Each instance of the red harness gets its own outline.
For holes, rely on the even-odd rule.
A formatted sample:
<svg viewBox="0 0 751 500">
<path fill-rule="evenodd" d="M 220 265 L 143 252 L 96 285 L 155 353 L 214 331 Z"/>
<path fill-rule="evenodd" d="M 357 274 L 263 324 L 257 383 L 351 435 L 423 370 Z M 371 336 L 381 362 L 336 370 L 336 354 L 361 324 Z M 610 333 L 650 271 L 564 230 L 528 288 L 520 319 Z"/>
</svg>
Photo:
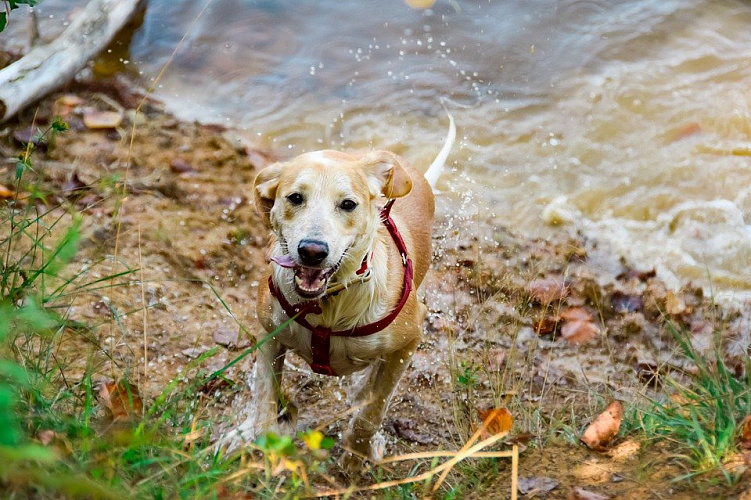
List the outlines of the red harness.
<svg viewBox="0 0 751 500">
<path fill-rule="evenodd" d="M 388 201 L 381 211 L 381 220 L 386 227 L 398 249 L 402 258 L 404 269 L 403 287 L 401 297 L 395 308 L 386 316 L 372 323 L 359 326 L 349 330 L 333 331 L 329 328 L 324 326 L 313 326 L 304 318 L 308 314 L 322 314 L 319 302 L 315 301 L 291 305 L 269 277 L 268 285 L 271 295 L 276 298 L 287 316 L 294 319 L 298 324 L 311 331 L 311 342 L 312 358 L 311 369 L 317 373 L 327 375 L 336 375 L 330 364 L 330 340 L 332 336 L 347 337 L 363 337 L 379 332 L 389 326 L 397 317 L 406 303 L 413 286 L 413 267 L 412 262 L 408 257 L 406 246 L 390 215 L 390 211 L 394 201 L 393 199 Z M 366 262 L 357 273 L 362 274 L 366 268 Z"/>
</svg>

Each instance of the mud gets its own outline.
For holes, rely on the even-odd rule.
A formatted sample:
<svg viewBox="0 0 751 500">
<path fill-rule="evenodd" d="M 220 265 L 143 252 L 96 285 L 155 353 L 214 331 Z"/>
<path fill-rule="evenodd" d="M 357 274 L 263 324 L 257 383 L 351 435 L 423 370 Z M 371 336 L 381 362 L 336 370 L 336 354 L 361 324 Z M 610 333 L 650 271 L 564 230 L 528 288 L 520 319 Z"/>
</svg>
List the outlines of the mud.
<svg viewBox="0 0 751 500">
<path fill-rule="evenodd" d="M 614 398 L 628 405 L 665 396 L 664 376 L 680 377 L 693 369 L 680 355 L 665 326 L 666 318 L 690 332 L 692 344 L 708 353 L 719 330 L 729 365 L 741 370 L 749 345 L 749 311 L 720 309 L 696 287 L 670 290 L 642 263 L 625 263 L 618 279 L 601 276 L 587 262 L 587 252 L 598 243 L 578 234 L 555 241 L 526 241 L 491 216 L 455 217 L 451 200 L 440 205 L 434 232 L 433 265 L 421 292 L 430 310 L 424 338 L 390 406 L 383 428 L 389 454 L 460 448 L 479 423 L 477 409 L 507 405 L 516 420 L 512 434 L 526 443 L 521 459 L 521 476 L 553 478 L 559 485 L 537 497 L 564 498 L 576 487 L 619 498 L 694 498 L 697 492 L 720 497 L 737 491 L 712 477 L 696 482 L 670 483 L 684 472 L 664 446 L 645 444 L 624 459 L 587 450 L 577 439 L 585 425 Z M 72 128 L 37 158 L 35 172 L 26 173 L 24 191 L 37 183 L 46 196 L 37 209 L 52 210 L 46 219 L 61 218 L 60 230 L 80 215 L 83 227 L 80 249 L 69 269 L 80 288 L 55 302 L 68 319 L 86 327 L 67 330 L 57 341 L 56 354 L 68 380 L 80 380 L 87 371 L 103 381 L 126 376 L 139 387 L 147 406 L 178 376 L 186 381 L 225 366 L 255 340 L 254 297 L 268 267 L 265 249 L 267 233 L 253 207 L 250 187 L 257 170 L 277 157 L 275 152 L 253 150 L 235 140 L 231 130 L 177 121 L 148 100 L 137 116 L 132 110 L 135 100 L 118 85 L 79 88 L 76 92 L 83 102 L 66 118 Z M 299 409 L 298 429 L 321 427 L 326 434 L 340 438 L 346 425 L 348 380 L 315 375 L 297 358 L 288 359 L 285 388 Z M 199 404 L 217 417 L 216 433 L 238 419 L 237 409 L 248 396 L 243 379 L 253 360 L 252 354 L 224 373 L 228 382 L 205 388 Z M 465 479 L 448 482 L 483 485 L 475 497 L 495 498 L 507 495 L 510 465 L 504 461 L 476 460 L 456 470 Z M 600 333 L 582 345 L 562 339 L 560 313 L 573 306 L 585 309 Z M 41 127 L 50 119 L 57 94 L 40 103 L 34 119 L 31 111 L 4 131 L 1 153 L 8 158 L 21 148 L 14 136 L 35 119 Z M 120 129 L 88 130 L 81 119 L 86 108 L 110 110 L 122 105 L 125 119 Z M 530 283 L 553 277 L 566 291 L 537 291 Z M 13 186 L 14 165 L 9 164 L 0 177 L 0 185 Z M 396 476 L 417 473 L 412 464 L 395 467 Z M 203 355 L 209 356 L 196 367 L 190 365 Z"/>
</svg>

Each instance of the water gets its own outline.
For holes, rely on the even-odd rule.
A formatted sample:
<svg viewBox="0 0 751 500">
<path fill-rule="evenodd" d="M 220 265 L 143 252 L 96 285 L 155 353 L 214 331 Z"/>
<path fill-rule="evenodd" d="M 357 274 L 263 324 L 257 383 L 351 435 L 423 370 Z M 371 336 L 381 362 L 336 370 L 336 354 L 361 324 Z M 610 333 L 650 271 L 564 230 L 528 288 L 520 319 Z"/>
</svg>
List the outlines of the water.
<svg viewBox="0 0 751 500">
<path fill-rule="evenodd" d="M 254 144 L 294 154 L 321 148 L 389 148 L 426 167 L 439 149 L 447 124 L 439 100 L 445 97 L 457 120 L 460 141 L 439 187 L 449 191 L 442 209 L 493 219 L 526 236 L 548 236 L 561 231 L 581 230 L 597 247 L 591 258 L 605 269 L 618 269 L 609 255 L 621 255 L 641 269 L 656 266 L 661 277 L 674 286 L 690 281 L 712 288 L 723 297 L 751 297 L 751 57 L 751 5 L 741 1 L 655 0 L 540 0 L 521 2 L 477 0 L 438 0 L 430 11 L 413 10 L 399 0 L 283 2 L 279 0 L 213 0 L 204 12 L 202 2 L 183 0 L 151 0 L 145 19 L 133 35 L 125 69 L 141 72 L 147 86 L 165 65 L 184 34 L 185 38 L 154 92 L 181 118 L 231 124 L 244 132 Z M 43 34 L 58 31 L 71 0 L 47 0 L 37 8 L 43 21 Z"/>
</svg>

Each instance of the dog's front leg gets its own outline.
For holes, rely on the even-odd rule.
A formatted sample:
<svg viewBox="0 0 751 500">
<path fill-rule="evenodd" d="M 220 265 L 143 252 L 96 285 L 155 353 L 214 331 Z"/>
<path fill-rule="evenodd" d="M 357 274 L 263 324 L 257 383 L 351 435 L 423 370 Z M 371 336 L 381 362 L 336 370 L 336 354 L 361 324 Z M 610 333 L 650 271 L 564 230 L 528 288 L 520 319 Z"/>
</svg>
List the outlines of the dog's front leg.
<svg viewBox="0 0 751 500">
<path fill-rule="evenodd" d="M 354 405 L 359 408 L 352 419 L 345 437 L 345 453 L 342 459 L 342 465 L 349 472 L 358 472 L 361 467 L 363 459 L 369 458 L 374 461 L 381 460 L 383 452 L 383 443 L 378 441 L 378 432 L 390 399 L 418 344 L 420 339 L 411 342 L 401 349 L 387 355 L 376 363 L 354 400 Z"/>
<path fill-rule="evenodd" d="M 237 429 L 238 436 L 244 441 L 252 440 L 265 431 L 272 430 L 280 430 L 278 425 L 280 402 L 282 400 L 281 381 L 284 359 L 287 348 L 275 339 L 270 339 L 259 348 L 255 364 L 248 379 L 248 385 L 252 395 L 245 410 L 246 419 Z"/>
</svg>

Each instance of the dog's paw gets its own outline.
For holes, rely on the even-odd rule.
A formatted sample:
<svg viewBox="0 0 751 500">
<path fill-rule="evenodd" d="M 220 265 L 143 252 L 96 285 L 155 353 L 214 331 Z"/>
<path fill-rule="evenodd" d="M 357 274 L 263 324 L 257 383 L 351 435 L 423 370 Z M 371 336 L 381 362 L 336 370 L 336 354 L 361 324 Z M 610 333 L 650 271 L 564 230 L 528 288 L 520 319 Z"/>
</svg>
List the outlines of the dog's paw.
<svg viewBox="0 0 751 500">
<path fill-rule="evenodd" d="M 363 475 L 370 469 L 372 465 L 382 460 L 385 452 L 385 439 L 381 433 L 377 432 L 374 436 L 369 439 L 365 447 L 351 438 L 348 441 L 349 445 L 346 451 L 342 455 L 340 459 L 340 465 L 346 474 L 353 476 Z"/>
<path fill-rule="evenodd" d="M 370 468 L 368 458 L 351 451 L 344 451 L 339 460 L 339 464 L 345 475 L 351 478 L 355 478 L 365 475 Z"/>
<path fill-rule="evenodd" d="M 381 432 L 378 432 L 371 438 L 370 443 L 369 458 L 374 462 L 378 462 L 382 460 L 385 452 L 386 442 L 384 437 Z"/>
</svg>

